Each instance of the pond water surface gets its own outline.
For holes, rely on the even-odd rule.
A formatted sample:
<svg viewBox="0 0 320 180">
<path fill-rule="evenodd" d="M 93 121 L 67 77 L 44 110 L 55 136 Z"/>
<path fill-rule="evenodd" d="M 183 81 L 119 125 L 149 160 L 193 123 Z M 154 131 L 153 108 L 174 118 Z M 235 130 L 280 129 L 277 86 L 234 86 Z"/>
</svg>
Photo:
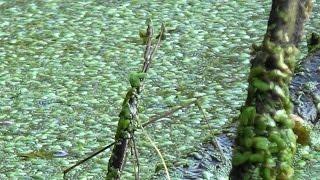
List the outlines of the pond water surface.
<svg viewBox="0 0 320 180">
<path fill-rule="evenodd" d="M 206 96 L 202 106 L 205 110 L 209 121 L 210 129 L 218 132 L 225 123 L 237 116 L 239 107 L 245 101 L 251 44 L 261 42 L 266 27 L 271 1 L 256 0 L 248 1 L 237 0 L 147 1 L 114 1 L 92 0 L 75 1 L 55 0 L 1 0 L 0 5 L 0 174 L 0 179 L 62 179 L 62 171 L 94 150 L 112 142 L 117 123 L 117 118 L 125 92 L 129 88 L 128 75 L 130 71 L 140 69 L 144 47 L 138 33 L 146 28 L 145 21 L 148 17 L 152 18 L 156 34 L 162 21 L 170 31 L 158 51 L 145 82 L 145 87 L 141 97 L 140 121 L 144 122 L 152 115 L 166 111 L 192 97 Z M 173 166 L 193 163 L 186 160 L 186 155 L 199 151 L 204 140 L 210 134 L 206 123 L 196 106 L 181 110 L 160 123 L 155 123 L 146 129 L 158 146 L 170 168 L 172 179 L 181 179 L 182 175 Z M 137 144 L 140 155 L 141 179 L 159 178 L 154 176 L 156 167 L 160 159 L 141 131 L 136 131 Z M 106 172 L 108 159 L 111 154 L 107 151 L 70 172 L 67 177 L 71 179 L 103 179 Z M 218 170 L 208 169 L 203 172 L 203 179 L 226 179 L 231 165 L 227 165 Z M 64 157 L 22 159 L 18 154 L 42 150 L 40 151 L 55 152 L 55 156 Z M 308 32 L 320 28 L 319 4 L 315 3 L 314 13 L 306 28 Z M 129 158 L 122 179 L 133 179 L 133 171 L 132 158 Z M 305 52 L 305 40 L 302 44 L 302 56 Z M 313 172 L 308 172 L 312 178 Z"/>
</svg>

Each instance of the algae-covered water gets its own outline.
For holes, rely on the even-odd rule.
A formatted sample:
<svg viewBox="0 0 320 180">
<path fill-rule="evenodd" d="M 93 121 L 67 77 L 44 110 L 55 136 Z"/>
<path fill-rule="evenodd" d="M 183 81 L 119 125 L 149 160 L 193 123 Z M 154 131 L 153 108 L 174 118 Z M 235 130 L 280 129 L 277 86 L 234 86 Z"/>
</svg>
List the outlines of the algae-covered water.
<svg viewBox="0 0 320 180">
<path fill-rule="evenodd" d="M 141 98 L 140 121 L 147 121 L 149 116 L 166 111 L 192 97 L 205 96 L 206 98 L 202 105 L 207 114 L 210 126 L 213 131 L 220 131 L 223 125 L 238 114 L 238 110 L 246 97 L 247 78 L 251 44 L 261 42 L 266 28 L 271 1 L 255 0 L 210 0 L 126 1 L 85 0 L 81 1 L 63 0 L 1 0 L 0 5 L 0 179 L 62 179 L 62 171 L 95 150 L 112 142 L 116 128 L 118 115 L 124 95 L 129 87 L 128 76 L 131 70 L 141 69 L 144 46 L 138 32 L 146 29 L 145 20 L 151 17 L 157 34 L 162 21 L 168 30 L 167 38 L 159 49 L 147 77 Z M 171 179 L 183 179 L 183 174 L 175 171 L 175 167 L 181 165 L 188 166 L 194 162 L 186 160 L 185 156 L 198 151 L 210 130 L 196 106 L 178 111 L 163 121 L 150 125 L 146 130 L 162 153 L 170 169 Z M 160 163 L 160 159 L 141 131 L 137 130 L 136 134 L 142 179 L 161 178 L 154 176 L 156 167 Z M 110 153 L 107 151 L 72 171 L 66 176 L 70 179 L 104 179 Z M 305 146 L 302 150 L 297 178 L 316 178 L 319 171 L 320 153 Z M 208 169 L 203 172 L 202 179 L 227 179 L 230 163 L 219 170 Z M 313 14 L 306 26 L 306 31 L 312 31 L 320 28 L 320 6 L 315 2 Z M 122 179 L 134 179 L 132 160 L 129 156 Z M 44 155 L 32 158 L 22 158 L 21 154 L 41 151 Z M 306 51 L 305 38 L 301 46 L 303 56 Z M 319 130 L 314 129 L 314 136 L 320 135 Z"/>
</svg>

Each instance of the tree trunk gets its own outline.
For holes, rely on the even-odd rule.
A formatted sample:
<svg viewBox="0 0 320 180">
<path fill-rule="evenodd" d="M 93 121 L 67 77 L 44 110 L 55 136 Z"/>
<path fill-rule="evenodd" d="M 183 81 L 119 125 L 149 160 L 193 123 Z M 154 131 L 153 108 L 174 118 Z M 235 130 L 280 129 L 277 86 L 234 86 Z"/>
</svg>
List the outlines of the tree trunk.
<svg viewBox="0 0 320 180">
<path fill-rule="evenodd" d="M 289 85 L 294 71 L 295 63 L 295 57 L 298 51 L 297 47 L 302 35 L 304 21 L 307 19 L 311 10 L 311 0 L 273 0 L 268 23 L 268 28 L 261 47 L 255 47 L 253 54 L 255 56 L 251 61 L 251 68 L 249 78 L 248 95 L 245 104 L 242 108 L 239 118 L 239 124 L 236 142 L 236 146 L 233 157 L 233 167 L 230 174 L 231 179 L 291 179 L 293 175 L 292 161 L 296 150 L 296 136 L 293 132 L 294 121 L 290 118 L 293 108 L 289 95 Z"/>
</svg>

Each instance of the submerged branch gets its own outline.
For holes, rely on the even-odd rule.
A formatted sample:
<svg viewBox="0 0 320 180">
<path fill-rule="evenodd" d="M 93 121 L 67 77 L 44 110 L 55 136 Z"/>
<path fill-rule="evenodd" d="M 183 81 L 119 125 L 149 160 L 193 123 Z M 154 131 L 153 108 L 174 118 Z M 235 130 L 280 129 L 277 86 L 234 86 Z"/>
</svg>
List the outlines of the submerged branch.
<svg viewBox="0 0 320 180">
<path fill-rule="evenodd" d="M 139 95 L 141 92 L 141 88 L 147 72 L 151 64 L 153 56 L 156 50 L 160 43 L 160 40 L 156 45 L 156 47 L 152 48 L 152 41 L 153 29 L 151 24 L 151 20 L 149 20 L 147 30 L 147 42 L 144 54 L 144 60 L 143 64 L 142 71 L 138 72 L 130 72 L 129 79 L 131 87 L 128 91 L 122 105 L 122 109 L 119 115 L 118 127 L 116 132 L 115 139 L 118 143 L 116 143 L 112 151 L 111 156 L 109 160 L 108 167 L 107 179 L 119 179 L 123 168 L 125 164 L 125 160 L 128 143 L 128 139 L 132 140 L 134 136 L 134 125 L 138 115 L 138 105 Z"/>
</svg>

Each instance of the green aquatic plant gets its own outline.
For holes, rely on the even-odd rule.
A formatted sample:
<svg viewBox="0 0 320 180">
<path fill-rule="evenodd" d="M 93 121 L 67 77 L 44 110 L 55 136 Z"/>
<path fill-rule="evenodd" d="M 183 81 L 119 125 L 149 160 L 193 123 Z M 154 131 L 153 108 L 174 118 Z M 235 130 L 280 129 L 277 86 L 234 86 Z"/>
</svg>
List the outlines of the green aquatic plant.
<svg viewBox="0 0 320 180">
<path fill-rule="evenodd" d="M 54 152 L 51 152 L 47 150 L 43 149 L 40 149 L 38 150 L 26 153 L 19 153 L 18 156 L 26 159 L 38 158 L 47 159 L 52 159 L 54 156 Z"/>
<path fill-rule="evenodd" d="M 147 73 L 139 72 L 133 71 L 135 72 L 131 72 L 129 76 L 129 80 L 131 87 L 135 88 L 139 88 L 141 85 L 141 81 L 145 78 L 146 74 Z"/>
<path fill-rule="evenodd" d="M 147 39 L 148 37 L 145 31 L 141 30 L 139 32 L 139 36 L 142 41 L 143 44 L 146 44 L 147 43 Z"/>
</svg>

